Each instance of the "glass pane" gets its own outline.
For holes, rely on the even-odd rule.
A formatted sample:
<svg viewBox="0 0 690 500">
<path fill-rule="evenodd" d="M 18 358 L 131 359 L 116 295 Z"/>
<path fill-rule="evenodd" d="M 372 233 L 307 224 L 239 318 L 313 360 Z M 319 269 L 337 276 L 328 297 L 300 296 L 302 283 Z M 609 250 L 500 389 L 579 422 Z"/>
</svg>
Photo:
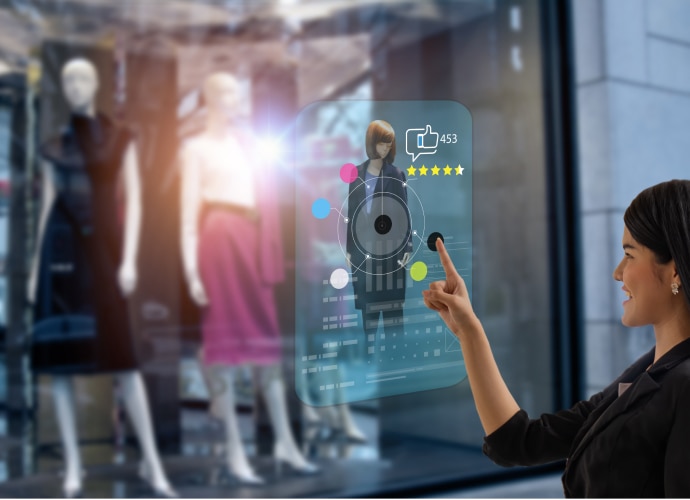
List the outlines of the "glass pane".
<svg viewBox="0 0 690 500">
<path fill-rule="evenodd" d="M 54 378 L 69 375 L 84 468 L 100 467 L 108 481 L 85 482 L 85 496 L 145 496 L 151 492 L 135 477 L 140 456 L 124 402 L 132 394 L 123 371 L 142 374 L 154 432 L 166 470 L 182 496 L 370 496 L 476 477 L 501 471 L 481 454 L 482 434 L 457 343 L 434 313 L 422 307 L 420 290 L 441 277 L 437 254 L 428 246 L 434 232 L 442 235 L 471 293 L 506 381 L 521 406 L 533 415 L 554 409 L 542 19 L 538 0 L 61 2 L 55 4 L 29 0 L 0 7 L 0 47 L 21 73 L 25 73 L 39 105 L 38 115 L 27 112 L 28 129 L 37 131 L 18 201 L 26 210 L 26 277 L 9 283 L 13 295 L 27 297 L 32 263 L 38 257 L 35 303 L 17 302 L 9 315 L 31 340 L 31 363 L 23 362 L 27 383 L 18 390 L 35 395 L 35 419 L 8 428 L 21 429 L 35 449 L 22 448 L 21 460 L 7 461 L 8 489 L 15 478 L 63 470 L 62 437 L 52 400 L 66 393 Z M 361 277 L 374 283 L 401 271 L 403 295 L 369 301 L 377 307 L 375 327 L 365 332 L 348 264 L 348 233 L 364 258 L 357 267 L 380 258 L 381 270 L 370 270 Z M 380 195 L 349 205 L 357 188 L 366 191 L 367 129 L 374 120 L 387 120 L 396 134 L 395 178 L 384 175 Z M 67 89 L 66 72 L 89 76 L 94 95 L 82 102 L 77 91 Z M 233 462 L 240 453 L 264 483 L 249 491 L 247 470 Z M 386 332 L 378 314 L 390 305 L 394 329 Z M 10 133 L 0 113 L 0 162 Z M 5 260 L 5 212 L 0 211 L 0 257 Z M 124 236 L 134 227 L 138 236 L 134 258 Z M 388 203 L 376 218 L 370 215 L 375 201 Z M 5 277 L 0 276 L 0 297 L 4 297 Z M 383 190 L 384 176 L 396 189 Z M 140 211 L 128 209 L 140 197 Z"/>
</svg>

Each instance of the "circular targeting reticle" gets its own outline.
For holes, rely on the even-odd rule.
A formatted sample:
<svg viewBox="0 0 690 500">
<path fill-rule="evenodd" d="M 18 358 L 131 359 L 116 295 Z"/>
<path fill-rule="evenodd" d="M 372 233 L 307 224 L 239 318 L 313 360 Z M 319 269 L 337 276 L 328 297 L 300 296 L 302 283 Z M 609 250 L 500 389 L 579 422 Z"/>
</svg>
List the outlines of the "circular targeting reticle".
<svg viewBox="0 0 690 500">
<path fill-rule="evenodd" d="M 361 249 L 362 253 L 370 255 L 374 258 L 384 258 L 393 256 L 402 250 L 407 244 L 411 236 L 410 217 L 407 207 L 399 197 L 388 194 L 371 195 L 371 212 L 367 214 L 366 199 L 355 209 L 351 223 L 354 243 Z"/>
<path fill-rule="evenodd" d="M 427 240 L 427 245 L 430 250 L 436 252 L 437 250 L 436 243 L 439 238 L 440 238 L 443 243 L 446 243 L 442 234 L 438 232 L 432 232 L 429 236 Z"/>
<path fill-rule="evenodd" d="M 381 192 L 364 195 L 363 200 L 358 196 L 353 196 L 357 190 L 367 191 L 364 183 L 355 187 L 350 196 L 344 202 L 340 211 L 339 223 L 344 225 L 344 232 L 338 230 L 338 239 L 344 256 L 347 252 L 341 235 L 351 231 L 352 240 L 361 254 L 375 261 L 385 260 L 401 253 L 416 234 L 424 234 L 424 209 L 417 193 L 402 179 L 384 176 L 383 180 L 390 186 L 393 182 L 401 183 L 401 188 L 407 190 L 407 202 L 397 195 L 389 192 Z M 362 200 L 357 207 L 347 209 L 351 196 Z M 387 274 L 394 271 L 379 273 L 368 271 L 363 266 L 359 270 L 368 274 Z M 418 250 L 420 245 L 413 245 L 413 256 Z M 370 211 L 367 211 L 367 204 L 370 200 L 371 204 Z M 348 212 L 352 214 L 351 220 L 347 216 Z"/>
</svg>

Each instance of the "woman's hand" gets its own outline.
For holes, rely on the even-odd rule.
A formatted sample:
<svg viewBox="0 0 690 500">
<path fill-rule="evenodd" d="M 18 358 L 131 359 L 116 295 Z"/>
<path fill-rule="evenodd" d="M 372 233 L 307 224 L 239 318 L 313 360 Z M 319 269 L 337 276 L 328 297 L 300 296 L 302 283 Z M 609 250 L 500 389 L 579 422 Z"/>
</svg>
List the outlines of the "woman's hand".
<svg viewBox="0 0 690 500">
<path fill-rule="evenodd" d="M 429 286 L 429 290 L 423 291 L 424 302 L 427 307 L 438 312 L 448 327 L 456 336 L 460 334 L 462 328 L 477 320 L 472 307 L 466 285 L 464 281 L 457 271 L 440 237 L 436 242 L 436 247 L 446 276 L 445 280 L 432 282 Z"/>
</svg>

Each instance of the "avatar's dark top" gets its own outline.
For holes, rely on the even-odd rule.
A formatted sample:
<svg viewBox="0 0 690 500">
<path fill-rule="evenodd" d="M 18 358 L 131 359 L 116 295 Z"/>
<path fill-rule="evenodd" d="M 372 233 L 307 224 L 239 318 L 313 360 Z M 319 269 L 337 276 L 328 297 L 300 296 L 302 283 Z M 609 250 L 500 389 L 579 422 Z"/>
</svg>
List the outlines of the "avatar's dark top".
<svg viewBox="0 0 690 500">
<path fill-rule="evenodd" d="M 56 373 L 86 373 L 135 369 L 138 365 L 130 324 L 127 303 L 118 285 L 118 274 L 123 246 L 121 220 L 117 197 L 119 176 L 125 151 L 132 138 L 130 132 L 102 115 L 94 117 L 72 115 L 69 123 L 61 135 L 46 143 L 41 149 L 42 157 L 51 164 L 56 195 L 46 228 L 41 253 L 32 355 L 34 370 Z"/>
<path fill-rule="evenodd" d="M 366 310 L 369 304 L 388 304 L 400 308 L 405 300 L 407 270 L 399 264 L 405 253 L 412 251 L 411 230 L 407 198 L 406 177 L 403 171 L 389 163 L 385 163 L 373 189 L 368 189 L 371 184 L 366 182 L 366 173 L 369 164 L 368 160 L 357 167 L 359 176 L 349 186 L 348 206 L 347 251 L 351 256 L 353 283 L 356 308 Z"/>
</svg>

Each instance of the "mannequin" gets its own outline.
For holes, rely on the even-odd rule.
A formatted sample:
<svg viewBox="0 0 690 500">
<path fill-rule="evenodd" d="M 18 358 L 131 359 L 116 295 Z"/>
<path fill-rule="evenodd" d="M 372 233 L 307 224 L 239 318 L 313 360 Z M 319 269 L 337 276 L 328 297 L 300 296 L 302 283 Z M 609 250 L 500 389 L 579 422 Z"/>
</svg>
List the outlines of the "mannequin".
<svg viewBox="0 0 690 500">
<path fill-rule="evenodd" d="M 228 73 L 215 73 L 204 82 L 203 94 L 207 109 L 206 130 L 185 143 L 182 152 L 182 222 L 181 239 L 185 273 L 191 297 L 203 309 L 201 358 L 212 401 L 212 413 L 223 418 L 226 430 L 226 464 L 231 475 L 244 484 L 261 484 L 265 481 L 255 473 L 246 455 L 239 431 L 235 405 L 234 383 L 238 367 L 248 364 L 257 367 L 259 389 L 265 399 L 275 436 L 274 457 L 277 468 L 284 462 L 298 473 L 314 473 L 319 470 L 302 456 L 290 429 L 280 365 L 281 351 L 280 335 L 273 288 L 284 277 L 282 249 L 275 199 L 271 192 L 271 175 L 252 153 L 256 151 L 251 138 L 241 127 L 241 89 L 238 81 Z"/>
<path fill-rule="evenodd" d="M 126 298 L 135 290 L 137 279 L 136 266 L 141 215 L 140 184 L 135 146 L 128 132 L 95 111 L 95 98 L 98 87 L 98 75 L 93 65 L 84 58 L 69 60 L 63 67 L 61 76 L 63 92 L 72 112 L 70 123 L 60 138 L 51 141 L 42 149 L 44 174 L 37 251 L 31 270 L 28 288 L 29 302 L 35 302 L 39 286 L 39 276 L 46 276 L 50 263 L 41 258 L 47 230 L 57 221 L 70 228 L 68 238 L 76 250 L 75 267 L 77 276 L 70 288 L 79 289 L 83 283 L 93 283 L 79 293 L 72 290 L 58 301 L 60 310 L 53 313 L 62 317 L 87 312 L 95 317 L 95 347 L 62 349 L 55 343 L 48 352 L 34 347 L 34 370 L 52 374 L 52 389 L 65 459 L 63 490 L 66 497 L 79 496 L 82 489 L 82 470 L 77 438 L 73 387 L 70 375 L 113 372 L 121 387 L 126 410 L 136 432 L 143 454 L 139 475 L 162 497 L 176 497 L 163 469 L 154 439 L 146 391 L 138 366 L 127 314 Z M 120 169 L 122 171 L 125 200 L 123 238 L 119 236 L 115 193 Z M 53 290 L 55 296 L 61 290 Z"/>
</svg>

